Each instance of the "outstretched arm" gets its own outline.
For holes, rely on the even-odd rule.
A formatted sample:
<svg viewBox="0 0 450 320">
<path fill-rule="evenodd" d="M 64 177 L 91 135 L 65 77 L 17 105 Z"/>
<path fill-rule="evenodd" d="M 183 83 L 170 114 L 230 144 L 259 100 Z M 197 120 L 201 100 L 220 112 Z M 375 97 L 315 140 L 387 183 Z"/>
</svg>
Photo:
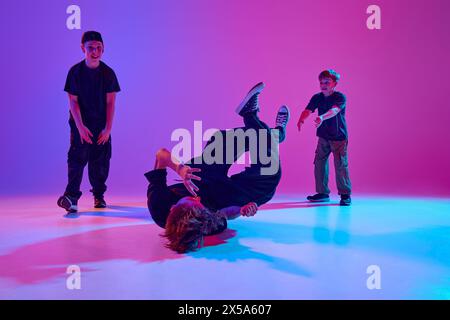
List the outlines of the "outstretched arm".
<svg viewBox="0 0 450 320">
<path fill-rule="evenodd" d="M 311 110 L 306 109 L 302 112 L 297 124 L 298 129 L 300 132 L 302 125 L 303 125 L 305 120 L 309 117 L 312 112 Z"/>
<path fill-rule="evenodd" d="M 320 115 L 321 116 L 316 117 L 315 122 L 316 127 L 319 127 L 322 123 L 324 121 L 331 118 L 335 117 L 341 110 L 339 107 L 335 106 L 334 105 L 331 109 L 324 114 Z"/>
</svg>

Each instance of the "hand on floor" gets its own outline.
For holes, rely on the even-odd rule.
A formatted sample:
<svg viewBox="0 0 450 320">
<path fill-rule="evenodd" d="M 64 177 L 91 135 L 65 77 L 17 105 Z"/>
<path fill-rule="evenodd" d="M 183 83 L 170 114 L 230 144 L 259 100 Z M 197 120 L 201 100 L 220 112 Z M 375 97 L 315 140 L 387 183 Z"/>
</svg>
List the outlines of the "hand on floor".
<svg viewBox="0 0 450 320">
<path fill-rule="evenodd" d="M 241 208 L 240 212 L 242 216 L 250 217 L 255 215 L 258 209 L 257 203 L 251 202 L 241 207 Z"/>
</svg>

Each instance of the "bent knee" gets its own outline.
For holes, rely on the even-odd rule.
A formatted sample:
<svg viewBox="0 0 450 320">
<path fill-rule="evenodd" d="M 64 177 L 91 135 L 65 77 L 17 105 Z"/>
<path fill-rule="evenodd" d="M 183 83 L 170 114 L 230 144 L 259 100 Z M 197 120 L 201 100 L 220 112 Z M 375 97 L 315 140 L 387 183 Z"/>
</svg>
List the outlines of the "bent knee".
<svg viewBox="0 0 450 320">
<path fill-rule="evenodd" d="M 165 148 L 163 148 L 159 149 L 156 153 L 156 158 L 160 159 L 161 158 L 168 158 L 166 157 L 171 155 L 170 151 Z"/>
</svg>

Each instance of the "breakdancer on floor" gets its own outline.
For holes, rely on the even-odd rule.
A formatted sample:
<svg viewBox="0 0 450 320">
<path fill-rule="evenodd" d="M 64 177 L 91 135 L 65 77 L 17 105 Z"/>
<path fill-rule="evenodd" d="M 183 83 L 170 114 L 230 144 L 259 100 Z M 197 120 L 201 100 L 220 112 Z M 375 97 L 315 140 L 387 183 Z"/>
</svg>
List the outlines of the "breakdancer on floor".
<svg viewBox="0 0 450 320">
<path fill-rule="evenodd" d="M 168 150 L 162 149 L 157 152 L 154 170 L 147 172 L 145 175 L 149 183 L 147 194 L 147 204 L 152 217 L 156 224 L 165 229 L 164 236 L 168 241 L 166 246 L 179 253 L 192 251 L 202 246 L 204 236 L 217 234 L 227 229 L 227 220 L 234 219 L 240 216 L 254 216 L 259 206 L 269 201 L 273 196 L 281 177 L 281 170 L 278 153 L 278 143 L 285 139 L 286 126 L 290 117 L 289 109 L 285 106 L 280 107 L 277 114 L 275 128 L 271 128 L 259 119 L 257 112 L 259 111 L 258 96 L 264 88 L 264 83 L 259 83 L 250 90 L 236 111 L 244 120 L 244 127 L 216 132 L 206 145 L 201 156 L 192 159 L 185 164 L 180 163 Z M 242 172 L 228 177 L 228 170 L 239 157 L 249 150 L 252 164 Z M 167 168 L 174 170 L 184 182 L 167 186 Z"/>
</svg>

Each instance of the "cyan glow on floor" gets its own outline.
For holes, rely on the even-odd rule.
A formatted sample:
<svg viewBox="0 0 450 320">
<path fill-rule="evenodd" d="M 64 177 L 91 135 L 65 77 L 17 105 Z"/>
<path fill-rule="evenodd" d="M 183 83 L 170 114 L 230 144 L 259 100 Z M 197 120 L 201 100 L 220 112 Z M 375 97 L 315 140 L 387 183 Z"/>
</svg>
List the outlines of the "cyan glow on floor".
<svg viewBox="0 0 450 320">
<path fill-rule="evenodd" d="M 77 218 L 64 218 L 53 197 L 1 198 L 0 247 L 0 298 L 7 299 L 242 299 L 450 299 L 450 199 L 373 197 L 355 196 L 353 207 L 338 207 L 336 201 L 326 205 L 305 203 L 301 198 L 279 197 L 265 206 L 252 218 L 240 218 L 229 223 L 229 230 L 222 235 L 208 238 L 200 251 L 184 255 L 176 255 L 163 247 L 163 240 L 158 236 L 162 231 L 151 221 L 142 198 L 118 197 L 109 198 L 110 207 L 103 210 L 92 210 L 91 198 L 83 198 L 80 204 L 82 212 Z M 81 290 L 67 290 L 66 285 L 66 267 L 77 264 L 81 269 Z M 372 265 L 380 266 L 381 274 L 381 289 L 369 290 L 366 284 L 368 277 L 367 268 Z"/>
</svg>

